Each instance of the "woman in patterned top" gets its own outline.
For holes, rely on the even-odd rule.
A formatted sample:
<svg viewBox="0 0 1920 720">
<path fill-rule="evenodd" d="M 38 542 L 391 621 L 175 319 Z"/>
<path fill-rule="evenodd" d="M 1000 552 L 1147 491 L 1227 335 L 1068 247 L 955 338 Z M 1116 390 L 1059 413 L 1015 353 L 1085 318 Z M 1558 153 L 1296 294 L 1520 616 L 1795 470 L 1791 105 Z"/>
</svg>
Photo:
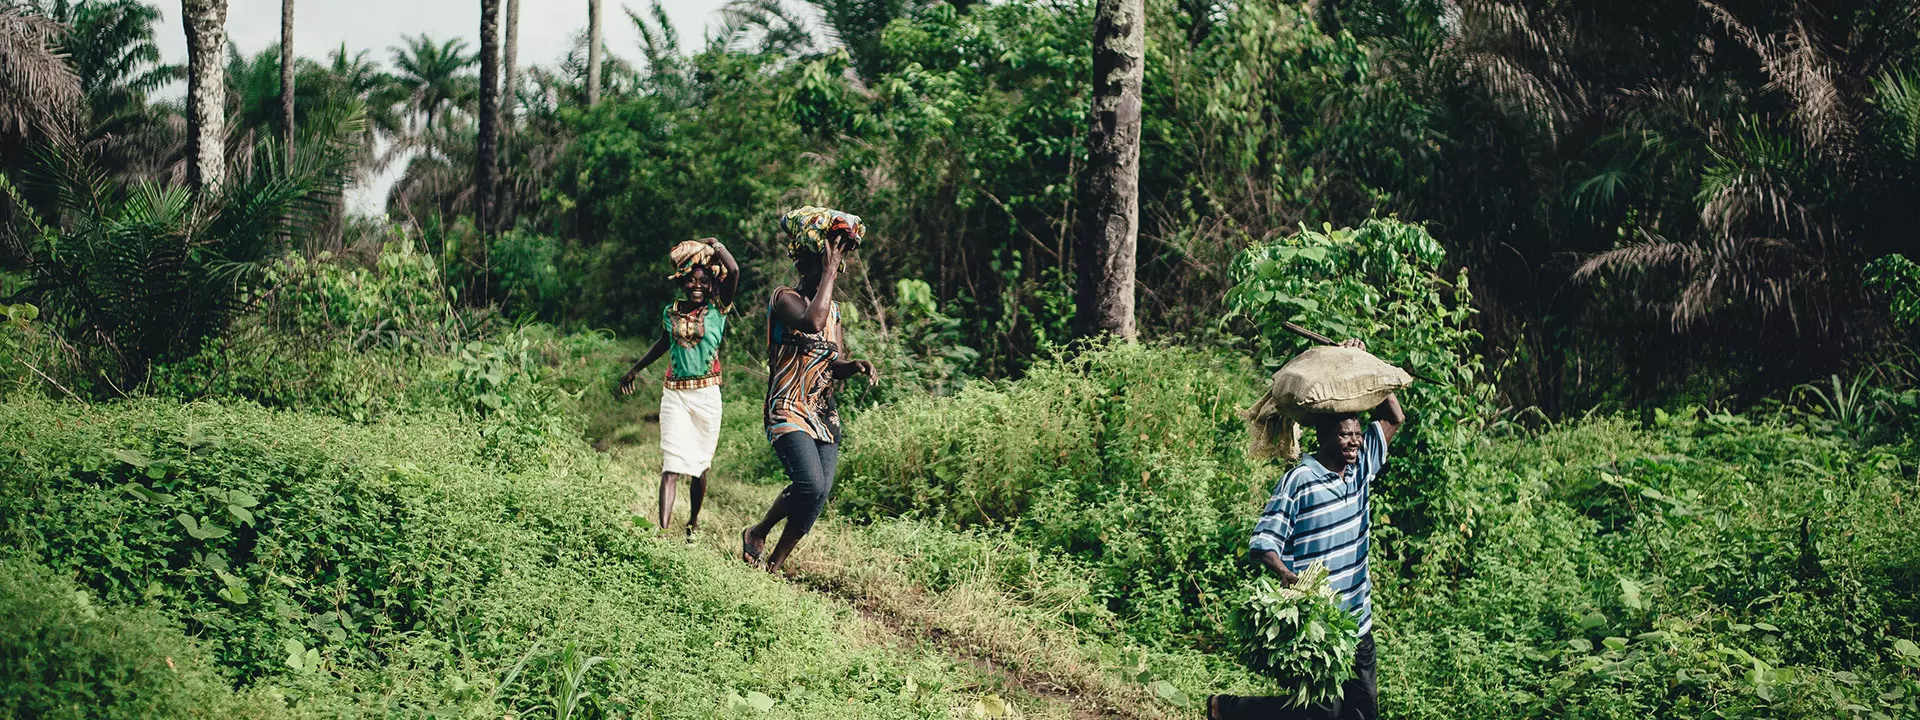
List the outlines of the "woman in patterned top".
<svg viewBox="0 0 1920 720">
<path fill-rule="evenodd" d="M 631 395 L 638 373 L 665 353 L 671 357 L 661 398 L 659 417 L 663 463 L 656 520 L 662 533 L 669 527 L 679 477 L 690 478 L 690 515 L 685 532 L 690 541 L 694 537 L 720 429 L 722 407 L 719 351 L 737 285 L 738 264 L 728 250 L 714 238 L 679 243 L 670 253 L 677 270 L 670 278 L 680 284 L 682 297 L 662 310 L 660 336 L 651 349 L 624 375 L 618 389 L 621 395 Z"/>
<path fill-rule="evenodd" d="M 766 570 L 776 573 L 800 539 L 808 533 L 825 504 L 836 468 L 841 430 L 833 394 L 842 380 L 856 374 L 878 381 L 872 362 L 846 358 L 838 311 L 832 296 L 844 253 L 857 247 L 865 228 L 859 217 L 826 208 L 804 207 L 787 214 L 781 224 L 799 279 L 797 286 L 776 288 L 769 302 L 769 383 L 764 419 L 767 435 L 791 482 L 775 500 L 762 521 L 742 531 L 742 557 L 748 564 L 759 562 L 772 527 L 784 519 L 787 524 L 766 563 Z"/>
</svg>

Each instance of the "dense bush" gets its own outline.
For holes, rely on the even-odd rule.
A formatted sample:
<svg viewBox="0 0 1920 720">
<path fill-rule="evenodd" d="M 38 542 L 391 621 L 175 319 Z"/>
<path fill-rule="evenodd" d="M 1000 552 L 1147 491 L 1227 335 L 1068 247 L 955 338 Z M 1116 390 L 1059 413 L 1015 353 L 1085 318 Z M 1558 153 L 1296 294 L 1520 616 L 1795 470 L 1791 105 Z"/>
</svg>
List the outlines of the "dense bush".
<svg viewBox="0 0 1920 720">
<path fill-rule="evenodd" d="M 971 385 L 949 399 L 911 399 L 867 411 L 849 424 L 850 443 L 836 493 L 837 507 L 856 516 L 915 515 L 954 525 L 1005 524 L 1036 546 L 1083 556 L 1098 575 L 1099 591 L 1136 631 L 1155 636 L 1189 633 L 1209 622 L 1193 605 L 1219 604 L 1204 592 L 1238 581 L 1248 506 L 1278 477 L 1244 459 L 1245 429 L 1236 413 L 1252 402 L 1255 376 L 1244 365 L 1213 354 L 1180 349 L 1114 344 L 1037 364 L 1017 383 Z"/>
<path fill-rule="evenodd" d="M 707 718 L 730 693 L 762 692 L 800 716 L 940 717 L 953 702 L 942 668 L 842 644 L 833 615 L 726 559 L 660 546 L 637 530 L 626 508 L 632 487 L 579 441 L 559 438 L 532 448 L 499 448 L 449 414 L 420 413 L 371 425 L 240 406 L 146 400 L 106 407 L 14 401 L 0 417 L 0 540 L 14 553 L 76 578 L 82 591 L 108 605 L 141 604 L 198 634 L 219 667 L 248 683 L 268 683 L 305 712 L 422 712 L 441 708 L 495 715 L 557 698 L 563 669 L 578 669 L 589 654 L 607 657 L 614 671 L 588 672 L 583 690 L 597 713 Z M 925 692 L 900 694 L 911 673 Z M 523 658 L 529 662 L 517 677 L 508 672 Z"/>
<path fill-rule="evenodd" d="M 1237 285 L 1225 296 L 1231 319 L 1253 327 L 1255 352 L 1269 372 L 1314 343 L 1286 329 L 1283 323 L 1296 323 L 1337 339 L 1360 338 L 1371 352 L 1423 378 L 1399 394 L 1413 421 L 1396 438 L 1397 469 L 1382 479 L 1388 499 L 1384 508 L 1395 513 L 1405 531 L 1424 529 L 1429 485 L 1408 480 L 1443 475 L 1446 463 L 1461 461 L 1460 448 L 1490 419 L 1492 382 L 1476 349 L 1480 337 L 1473 323 L 1473 301 L 1464 269 L 1450 267 L 1443 247 L 1422 226 L 1376 217 L 1354 228 L 1306 230 L 1248 249 L 1235 260 L 1233 272 Z"/>
<path fill-rule="evenodd" d="M 7 630 L 0 634 L 0 715 L 22 718 L 220 718 L 238 711 L 256 717 L 269 707 L 236 699 L 224 676 L 214 669 L 204 651 L 152 611 L 101 606 L 92 599 L 92 594 L 32 563 L 18 558 L 0 558 L 0 626 Z"/>
<path fill-rule="evenodd" d="M 1398 447 L 1376 492 L 1373 567 L 1384 711 L 1390 717 L 1733 717 L 1902 716 L 1916 711 L 1911 639 L 1920 631 L 1913 548 L 1920 547 L 1920 512 L 1912 498 L 1916 457 L 1909 448 L 1861 446 L 1817 416 L 1746 417 L 1702 412 L 1698 417 L 1661 414 L 1651 428 L 1616 419 L 1595 419 L 1533 435 L 1502 422 L 1503 437 L 1469 435 L 1444 463 L 1421 463 L 1415 446 Z M 1251 399 L 1257 373 L 1193 351 L 1123 344 L 1037 365 L 1020 382 L 970 386 L 952 398 L 905 401 L 869 411 L 856 419 L 836 506 L 858 517 L 912 516 L 949 527 L 992 526 L 1022 544 L 1088 568 L 1092 596 L 1106 599 L 1108 612 L 1063 615 L 1090 634 L 1118 632 L 1145 642 L 1218 649 L 1225 644 L 1221 617 L 1240 581 L 1247 535 L 1280 467 L 1251 465 L 1241 454 L 1245 432 L 1232 411 Z M 1402 532 L 1397 487 L 1423 494 L 1425 530 Z"/>
</svg>

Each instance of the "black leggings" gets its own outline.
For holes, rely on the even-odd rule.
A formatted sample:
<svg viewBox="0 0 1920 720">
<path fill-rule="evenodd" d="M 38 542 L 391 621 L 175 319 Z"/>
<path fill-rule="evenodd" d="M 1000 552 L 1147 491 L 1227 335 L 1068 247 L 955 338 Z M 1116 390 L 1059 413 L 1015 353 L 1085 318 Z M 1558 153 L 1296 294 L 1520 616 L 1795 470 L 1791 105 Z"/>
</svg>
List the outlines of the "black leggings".
<svg viewBox="0 0 1920 720">
<path fill-rule="evenodd" d="M 1373 637 L 1370 632 L 1360 638 L 1355 660 L 1356 677 L 1343 683 L 1344 697 L 1304 707 L 1294 706 L 1292 697 L 1247 697 L 1219 696 L 1219 713 L 1212 717 L 1222 720 L 1258 719 L 1273 720 L 1373 720 L 1377 714 L 1376 664 Z"/>
<path fill-rule="evenodd" d="M 782 493 L 787 499 L 787 527 L 785 533 L 798 537 L 810 531 L 825 505 L 837 467 L 838 447 L 835 443 L 818 441 L 805 432 L 793 431 L 779 436 L 773 443 L 773 447 L 791 483 Z"/>
</svg>

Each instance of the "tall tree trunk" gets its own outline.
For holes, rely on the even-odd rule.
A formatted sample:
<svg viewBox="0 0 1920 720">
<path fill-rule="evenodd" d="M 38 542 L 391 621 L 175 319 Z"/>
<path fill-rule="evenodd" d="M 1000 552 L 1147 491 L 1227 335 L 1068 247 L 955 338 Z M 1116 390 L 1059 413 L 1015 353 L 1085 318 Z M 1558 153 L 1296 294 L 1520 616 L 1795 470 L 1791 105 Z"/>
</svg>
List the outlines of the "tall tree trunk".
<svg viewBox="0 0 1920 720">
<path fill-rule="evenodd" d="M 502 87 L 501 132 L 501 147 L 496 178 L 506 178 L 512 155 L 511 147 L 515 138 L 515 122 L 514 115 L 517 104 L 517 49 L 520 0 L 506 0 L 506 24 L 503 62 L 504 80 Z M 509 190 L 513 185 L 509 182 L 500 187 L 495 199 L 497 227 L 511 228 L 514 222 L 513 211 L 514 203 Z"/>
<path fill-rule="evenodd" d="M 293 25 L 294 0 L 282 0 L 280 56 L 280 101 L 283 126 L 281 136 L 283 155 L 286 164 L 290 169 L 294 160 L 295 117 L 294 110 L 294 75 Z M 282 241 L 290 244 L 293 237 L 293 218 L 290 210 L 282 215 Z M 310 234 L 308 242 L 313 243 L 315 237 L 331 237 L 323 229 L 322 233 Z"/>
<path fill-rule="evenodd" d="M 188 80 L 187 103 L 188 140 L 187 155 L 189 183 L 202 192 L 214 191 L 225 181 L 225 113 L 226 89 L 224 79 L 226 40 L 224 30 L 227 6 L 226 0 L 181 0 L 188 57 Z"/>
<path fill-rule="evenodd" d="M 284 126 L 282 136 L 286 158 L 291 163 L 294 151 L 295 122 L 294 107 L 295 59 L 293 47 L 294 0 L 282 0 L 280 60 L 280 101 Z"/>
<path fill-rule="evenodd" d="M 1135 338 L 1135 262 L 1138 231 L 1138 174 L 1141 131 L 1141 104 L 1144 62 L 1144 0 L 1098 0 L 1094 22 L 1092 102 L 1088 140 L 1088 164 L 1082 179 L 1082 199 L 1075 253 L 1078 266 L 1075 328 L 1081 335 L 1110 334 L 1129 339 Z"/>
<path fill-rule="evenodd" d="M 506 21 L 503 61 L 504 80 L 503 85 L 503 117 L 510 126 L 517 98 L 517 54 L 519 14 L 520 0 L 506 0 Z"/>
<path fill-rule="evenodd" d="M 484 236 L 492 231 L 492 204 L 496 171 L 499 116 L 499 40 L 498 26 L 500 0 L 481 0 L 479 104 L 478 134 L 476 164 L 475 223 Z"/>
<path fill-rule="evenodd" d="M 600 97 L 602 62 L 602 30 L 600 6 L 601 0 L 588 0 L 589 12 L 587 87 L 587 102 L 589 106 L 596 105 Z"/>
</svg>

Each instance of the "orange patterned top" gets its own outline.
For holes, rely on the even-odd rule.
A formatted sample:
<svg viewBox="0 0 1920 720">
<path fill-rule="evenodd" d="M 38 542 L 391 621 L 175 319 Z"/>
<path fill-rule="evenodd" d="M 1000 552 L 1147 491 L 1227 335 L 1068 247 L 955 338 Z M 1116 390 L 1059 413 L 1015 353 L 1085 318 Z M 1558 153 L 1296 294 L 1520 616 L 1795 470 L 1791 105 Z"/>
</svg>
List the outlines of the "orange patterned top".
<svg viewBox="0 0 1920 720">
<path fill-rule="evenodd" d="M 841 430 L 834 395 L 839 383 L 830 373 L 831 364 L 840 354 L 842 331 L 837 302 L 833 306 L 828 326 L 819 332 L 807 333 L 783 324 L 772 312 L 772 299 L 777 299 L 781 293 L 798 293 L 793 288 L 781 287 L 776 289 L 769 303 L 768 354 L 769 384 L 765 407 L 765 428 L 770 441 L 790 432 L 804 432 L 819 441 L 839 443 Z"/>
</svg>

